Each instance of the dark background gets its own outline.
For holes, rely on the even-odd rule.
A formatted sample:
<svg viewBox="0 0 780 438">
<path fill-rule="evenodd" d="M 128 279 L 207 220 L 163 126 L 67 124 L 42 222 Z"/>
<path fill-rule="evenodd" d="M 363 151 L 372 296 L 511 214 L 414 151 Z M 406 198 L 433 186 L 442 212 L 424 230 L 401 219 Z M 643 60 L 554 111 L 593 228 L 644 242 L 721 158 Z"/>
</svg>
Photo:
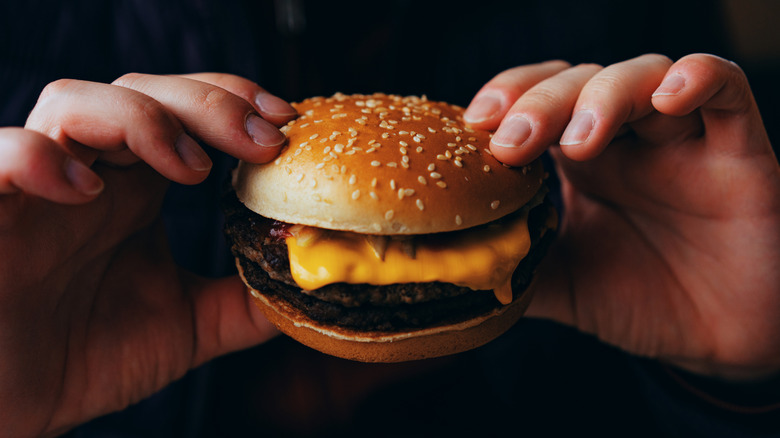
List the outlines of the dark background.
<svg viewBox="0 0 780 438">
<path fill-rule="evenodd" d="M 288 101 L 341 92 L 416 94 L 465 106 L 484 83 L 505 68 L 551 59 L 609 64 L 650 52 L 662 53 L 674 59 L 693 52 L 710 52 L 738 62 L 748 75 L 772 139 L 777 139 L 780 57 L 776 27 L 780 12 L 772 0 L 680 1 L 555 0 L 539 1 L 314 1 L 183 0 L 159 1 L 34 1 L 0 6 L 0 125 L 22 125 L 45 83 L 64 77 L 109 82 L 126 72 L 171 73 L 218 71 L 242 74 Z M 98 419 L 74 432 L 74 436 L 425 436 L 582 435 L 663 436 L 676 422 L 668 413 L 679 406 L 668 403 L 663 373 L 655 363 L 635 358 L 566 327 L 545 321 L 525 320 L 495 342 L 477 350 L 449 358 L 396 365 L 364 365 L 326 357 L 281 337 L 262 346 L 214 360 L 155 396 L 123 412 Z M 211 151 L 216 168 L 206 184 L 194 187 L 172 186 L 165 209 L 174 254 L 183 265 L 204 275 L 226 275 L 233 267 L 220 233 L 221 216 L 216 209 L 232 159 Z M 728 428 L 709 435 L 729 435 Z M 706 417 L 692 423 L 707 424 Z"/>
</svg>

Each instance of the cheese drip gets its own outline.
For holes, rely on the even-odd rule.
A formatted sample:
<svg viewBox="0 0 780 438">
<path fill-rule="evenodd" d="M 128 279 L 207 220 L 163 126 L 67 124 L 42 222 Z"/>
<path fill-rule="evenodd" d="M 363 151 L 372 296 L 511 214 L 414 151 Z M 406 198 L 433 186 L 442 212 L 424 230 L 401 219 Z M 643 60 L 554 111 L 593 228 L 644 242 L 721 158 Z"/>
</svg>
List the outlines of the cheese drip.
<svg viewBox="0 0 780 438">
<path fill-rule="evenodd" d="M 531 248 L 526 213 L 502 223 L 448 234 L 446 242 L 440 241 L 445 237 L 437 236 L 435 242 L 428 243 L 425 238 L 417 238 L 415 259 L 410 257 L 402 250 L 400 241 L 390 240 L 383 260 L 377 257 L 366 240 L 359 235 L 351 233 L 337 233 L 300 246 L 294 236 L 286 237 L 292 276 L 297 284 L 305 290 L 313 290 L 332 283 L 343 282 L 353 284 L 366 283 L 376 285 L 437 281 L 450 283 L 476 290 L 493 290 L 498 300 L 505 305 L 512 301 L 511 276 L 518 265 Z"/>
</svg>

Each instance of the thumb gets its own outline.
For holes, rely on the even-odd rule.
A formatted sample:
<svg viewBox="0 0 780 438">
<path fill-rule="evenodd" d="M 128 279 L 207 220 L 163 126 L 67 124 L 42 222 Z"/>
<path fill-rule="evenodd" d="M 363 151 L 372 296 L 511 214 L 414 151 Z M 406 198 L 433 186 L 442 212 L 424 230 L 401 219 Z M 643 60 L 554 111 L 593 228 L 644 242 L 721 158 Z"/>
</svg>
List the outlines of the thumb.
<svg viewBox="0 0 780 438">
<path fill-rule="evenodd" d="M 195 367 L 215 357 L 250 347 L 265 342 L 278 334 L 277 330 L 262 314 L 255 304 L 245 285 L 238 276 L 219 279 L 208 279 L 188 274 L 191 278 L 187 279 L 193 301 L 194 335 L 194 349 L 192 366 Z"/>
</svg>

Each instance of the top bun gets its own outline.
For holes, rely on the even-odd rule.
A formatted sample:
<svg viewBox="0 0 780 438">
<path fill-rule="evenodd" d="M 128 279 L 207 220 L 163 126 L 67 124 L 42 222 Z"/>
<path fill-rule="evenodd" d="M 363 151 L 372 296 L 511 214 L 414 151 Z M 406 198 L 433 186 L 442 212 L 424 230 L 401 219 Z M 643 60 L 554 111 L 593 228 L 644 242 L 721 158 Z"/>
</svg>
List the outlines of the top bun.
<svg viewBox="0 0 780 438">
<path fill-rule="evenodd" d="M 463 108 L 446 103 L 429 101 L 425 98 L 379 94 L 367 95 L 349 95 L 337 94 L 329 98 L 315 97 L 293 105 L 301 115 L 282 129 L 290 142 L 274 162 L 261 165 L 241 162 L 233 175 L 233 184 L 240 200 L 250 209 L 263 216 L 285 222 L 369 234 L 421 234 L 458 230 L 490 222 L 518 209 L 528 202 L 542 186 L 544 171 L 540 161 L 521 168 L 509 168 L 497 161 L 489 152 L 490 132 L 471 129 L 462 120 Z"/>
</svg>

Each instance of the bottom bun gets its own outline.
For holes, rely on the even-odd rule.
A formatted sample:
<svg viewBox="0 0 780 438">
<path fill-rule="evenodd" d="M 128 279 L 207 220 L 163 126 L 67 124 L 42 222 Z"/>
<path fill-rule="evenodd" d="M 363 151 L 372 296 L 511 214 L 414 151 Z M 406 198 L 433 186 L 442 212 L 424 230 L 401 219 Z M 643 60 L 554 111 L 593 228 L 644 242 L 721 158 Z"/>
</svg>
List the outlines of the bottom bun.
<svg viewBox="0 0 780 438">
<path fill-rule="evenodd" d="M 346 359 L 364 362 L 399 362 L 438 357 L 466 351 L 483 345 L 498 337 L 514 325 L 524 313 L 530 303 L 532 296 L 531 292 L 526 291 L 508 305 L 501 307 L 490 313 L 459 323 L 404 332 L 362 332 L 318 323 L 284 301 L 266 295 L 248 286 L 255 303 L 267 319 L 282 332 L 299 342 L 326 354 Z M 244 283 L 248 284 L 240 264 L 236 259 L 238 271 Z"/>
</svg>

